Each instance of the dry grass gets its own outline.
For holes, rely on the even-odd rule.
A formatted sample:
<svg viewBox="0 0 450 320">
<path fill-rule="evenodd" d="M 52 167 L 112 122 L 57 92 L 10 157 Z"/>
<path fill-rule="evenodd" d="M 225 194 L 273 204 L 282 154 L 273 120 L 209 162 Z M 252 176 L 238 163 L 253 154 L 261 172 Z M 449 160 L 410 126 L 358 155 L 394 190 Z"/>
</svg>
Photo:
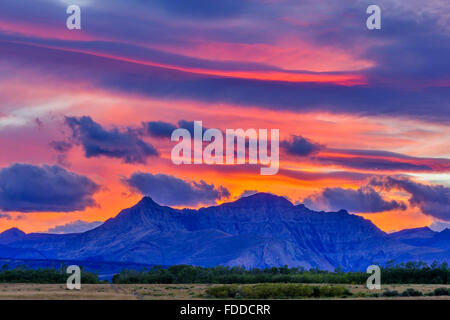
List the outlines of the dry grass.
<svg viewBox="0 0 450 320">
<path fill-rule="evenodd" d="M 125 287 L 129 290 L 135 290 L 144 300 L 149 299 L 204 299 L 204 292 L 211 284 L 152 284 L 150 285 L 121 285 L 121 289 Z"/>
<path fill-rule="evenodd" d="M 0 300 L 10 299 L 45 300 L 61 299 L 68 300 L 93 300 L 98 299 L 109 300 L 162 299 L 168 300 L 175 299 L 205 299 L 204 292 L 212 284 L 122 284 L 118 285 L 104 284 L 83 284 L 81 290 L 68 290 L 65 285 L 59 284 L 0 284 Z M 445 287 L 450 288 L 450 285 L 429 285 L 417 284 L 405 285 L 384 285 L 381 290 L 370 291 L 362 285 L 345 285 L 353 294 L 358 295 L 371 294 L 377 292 L 382 293 L 385 289 L 396 290 L 401 293 L 408 288 L 413 288 L 425 294 L 430 292 L 439 287 Z M 439 297 L 431 296 L 425 296 L 421 297 L 414 297 L 374 298 L 378 299 L 446 299 L 450 300 L 450 296 L 443 296 Z M 370 299 L 370 297 L 354 297 L 357 299 Z"/>
<path fill-rule="evenodd" d="M 18 299 L 33 300 L 49 300 L 58 299 L 71 300 L 114 299 L 135 299 L 137 298 L 122 289 L 115 290 L 110 284 L 90 284 L 82 285 L 81 290 L 70 290 L 66 289 L 66 285 L 58 284 L 0 284 L 0 299 L 6 300 L 4 299 L 14 300 Z"/>
<path fill-rule="evenodd" d="M 387 284 L 382 286 L 382 290 L 368 290 L 366 286 L 362 285 L 344 285 L 356 296 L 352 299 L 376 299 L 399 300 L 415 299 L 426 300 L 450 300 L 450 296 L 425 296 L 425 294 L 429 293 L 433 291 L 437 288 L 441 288 L 443 287 L 450 288 L 450 285 L 421 284 Z M 364 295 L 370 295 L 376 293 L 382 294 L 386 290 L 397 290 L 400 294 L 408 288 L 411 288 L 421 292 L 424 294 L 424 296 L 412 297 L 380 297 L 376 298 L 372 297 L 364 297 Z M 358 297 L 358 295 L 362 295 L 362 297 Z"/>
</svg>

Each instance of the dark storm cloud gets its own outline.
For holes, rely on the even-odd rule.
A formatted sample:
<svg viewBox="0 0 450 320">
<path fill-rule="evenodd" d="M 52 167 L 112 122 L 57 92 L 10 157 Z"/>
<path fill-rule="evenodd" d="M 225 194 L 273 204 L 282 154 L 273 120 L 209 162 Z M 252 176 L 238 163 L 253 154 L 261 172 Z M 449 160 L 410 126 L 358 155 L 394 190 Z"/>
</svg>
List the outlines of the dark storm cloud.
<svg viewBox="0 0 450 320">
<path fill-rule="evenodd" d="M 105 129 L 99 124 L 95 122 L 87 115 L 82 117 L 66 117 L 66 123 L 72 130 L 73 139 L 82 145 L 85 152 L 86 157 L 94 157 L 103 156 L 122 159 L 125 163 L 146 163 L 148 156 L 157 156 L 158 152 L 153 146 L 142 140 L 136 130 L 129 128 L 122 131 L 117 128 L 113 128 L 109 130 Z"/>
<path fill-rule="evenodd" d="M 176 206 L 181 205 L 192 206 L 196 206 L 200 204 L 214 204 L 218 200 L 229 197 L 230 193 L 225 187 L 221 186 L 216 187 L 212 184 L 208 184 L 202 180 L 198 181 L 186 181 L 170 175 L 145 173 L 141 172 L 136 172 L 128 178 L 124 178 L 123 182 L 133 190 L 142 194 L 150 197 L 159 204 Z"/>
<path fill-rule="evenodd" d="M 0 170 L 0 209 L 7 211 L 30 212 L 42 212 L 46 211 L 63 212 L 68 212 L 82 210 L 88 207 L 96 205 L 93 196 L 100 188 L 97 184 L 87 177 L 66 170 L 58 166 L 48 166 L 50 165 L 37 166 L 29 164 L 14 164 Z"/>
</svg>

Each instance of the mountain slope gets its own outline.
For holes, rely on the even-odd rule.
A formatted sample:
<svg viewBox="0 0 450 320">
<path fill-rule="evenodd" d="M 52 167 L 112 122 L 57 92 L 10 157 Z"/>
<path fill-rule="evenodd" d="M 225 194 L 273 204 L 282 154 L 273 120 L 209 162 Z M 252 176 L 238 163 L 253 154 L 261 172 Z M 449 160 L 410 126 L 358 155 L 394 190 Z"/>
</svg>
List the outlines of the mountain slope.
<svg viewBox="0 0 450 320">
<path fill-rule="evenodd" d="M 128 262 L 165 265 L 178 264 L 189 264 L 206 266 L 223 265 L 242 265 L 246 267 L 299 266 L 332 270 L 338 267 L 342 267 L 347 270 L 363 270 L 372 263 L 381 263 L 393 259 L 414 259 L 439 257 L 439 260 L 450 258 L 446 248 L 417 246 L 406 243 L 402 237 L 389 235 L 381 231 L 370 221 L 342 210 L 337 212 L 318 212 L 310 210 L 302 205 L 295 206 L 285 198 L 263 193 L 259 193 L 230 203 L 195 210 L 187 209 L 179 210 L 158 205 L 150 197 L 145 197 L 136 205 L 123 211 L 100 226 L 84 233 L 63 235 L 37 234 L 22 235 L 8 245 L 19 248 L 37 250 L 49 259 L 67 259 Z"/>
<path fill-rule="evenodd" d="M 410 246 L 435 248 L 439 249 L 450 250 L 450 229 L 447 228 L 440 232 L 433 231 L 429 229 L 429 231 L 425 231 L 425 235 L 422 229 L 418 233 L 416 229 L 403 230 L 406 231 L 399 238 L 398 234 L 393 236 L 395 237 L 404 243 L 410 245 Z"/>
<path fill-rule="evenodd" d="M 431 238 L 437 234 L 439 233 L 437 232 L 432 230 L 428 227 L 423 227 L 419 228 L 407 229 L 392 233 L 390 235 L 391 238 L 403 241 L 403 240 L 414 239 L 419 239 Z"/>
<path fill-rule="evenodd" d="M 41 253 L 37 250 L 32 248 L 15 248 L 3 245 L 0 245 L 0 259 L 46 259 L 46 257 Z"/>
<path fill-rule="evenodd" d="M 10 243 L 15 242 L 23 238 L 26 234 L 22 231 L 17 228 L 12 228 L 0 233 L 0 244 L 2 245 L 6 245 Z"/>
</svg>

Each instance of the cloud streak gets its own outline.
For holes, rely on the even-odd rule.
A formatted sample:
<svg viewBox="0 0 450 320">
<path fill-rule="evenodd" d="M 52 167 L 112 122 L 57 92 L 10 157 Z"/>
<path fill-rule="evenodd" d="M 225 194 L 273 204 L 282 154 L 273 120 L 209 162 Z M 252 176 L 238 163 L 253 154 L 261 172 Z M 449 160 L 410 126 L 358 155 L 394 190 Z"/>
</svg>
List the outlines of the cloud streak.
<svg viewBox="0 0 450 320">
<path fill-rule="evenodd" d="M 290 83 L 279 81 L 243 79 L 228 77 L 210 76 L 133 63 L 77 52 L 70 52 L 20 44 L 0 43 L 1 55 L 6 56 L 10 62 L 17 60 L 22 64 L 29 64 L 35 67 L 39 59 L 39 65 L 48 72 L 58 69 L 58 77 L 62 72 L 80 80 L 87 77 L 103 88 L 124 93 L 135 92 L 151 97 L 164 98 L 170 91 L 170 98 L 178 100 L 195 100 L 207 103 L 225 103 L 244 107 L 253 106 L 276 110 L 286 110 L 299 112 L 324 111 L 365 116 L 391 116 L 413 118 L 429 121 L 444 122 L 450 121 L 447 100 L 450 100 L 450 91 L 444 86 L 431 86 L 413 91 L 379 84 L 368 86 L 357 85 L 349 86 L 326 83 Z M 35 52 L 34 57 L 24 57 L 22 52 Z M 92 66 L 88 71 L 82 67 L 86 65 Z"/>
</svg>

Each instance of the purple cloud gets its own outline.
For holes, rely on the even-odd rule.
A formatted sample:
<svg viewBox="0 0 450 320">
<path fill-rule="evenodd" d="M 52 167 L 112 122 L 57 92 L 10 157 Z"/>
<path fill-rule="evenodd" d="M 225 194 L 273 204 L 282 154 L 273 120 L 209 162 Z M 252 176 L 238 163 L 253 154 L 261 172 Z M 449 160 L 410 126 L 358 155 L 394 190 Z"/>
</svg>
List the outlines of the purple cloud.
<svg viewBox="0 0 450 320">
<path fill-rule="evenodd" d="M 324 148 L 323 146 L 314 142 L 310 141 L 310 140 L 299 135 L 293 135 L 287 140 L 281 141 L 280 146 L 285 149 L 288 154 L 296 156 L 307 156 L 316 153 Z"/>
<path fill-rule="evenodd" d="M 352 189 L 336 188 L 325 188 L 322 191 L 304 199 L 304 204 L 308 207 L 315 210 L 337 210 L 344 209 L 352 212 L 361 213 L 373 213 L 393 210 L 395 209 L 406 210 L 406 204 L 394 200 L 390 201 L 383 199 L 379 193 L 369 186 L 365 186 L 356 190 Z"/>
<path fill-rule="evenodd" d="M 83 210 L 96 205 L 93 195 L 100 189 L 100 186 L 86 176 L 81 175 L 68 171 L 61 167 L 45 165 L 41 166 L 37 166 L 29 164 L 14 164 L 0 170 L 0 209 L 7 211 L 30 212 L 43 212 L 47 211 L 62 212 L 67 212 Z"/>
<path fill-rule="evenodd" d="M 212 184 L 209 184 L 202 180 L 198 181 L 199 182 L 183 180 L 173 176 L 164 174 L 156 174 L 137 172 L 128 177 L 121 180 L 134 191 L 153 198 L 153 200 L 160 204 L 177 206 L 179 205 L 196 206 L 200 204 L 214 204 L 218 200 L 229 197 L 230 193 L 225 187 L 221 186 L 216 187 Z"/>
<path fill-rule="evenodd" d="M 85 152 L 86 157 L 94 157 L 103 156 L 122 159 L 125 163 L 146 163 L 147 157 L 152 156 L 158 156 L 157 150 L 151 145 L 142 140 L 136 131 L 128 127 L 125 131 L 121 131 L 117 128 L 113 128 L 109 130 L 105 129 L 99 124 L 95 122 L 88 116 L 84 116 L 79 118 L 73 117 L 66 117 L 66 124 L 71 128 L 73 138 L 77 142 L 81 144 Z"/>
<path fill-rule="evenodd" d="M 145 133 L 149 134 L 151 136 L 159 138 L 170 138 L 170 137 L 172 133 L 177 127 L 173 124 L 161 121 L 149 121 L 151 122 L 147 122 L 143 123 Z"/>
<path fill-rule="evenodd" d="M 423 213 L 444 221 L 450 221 L 450 188 L 442 185 L 427 185 L 412 181 L 406 177 L 400 178 L 387 176 L 370 179 L 369 185 L 382 188 L 389 191 L 393 189 L 397 189 L 409 193 L 411 196 L 409 200 L 410 205 L 419 207 Z"/>
<path fill-rule="evenodd" d="M 414 90 L 375 83 L 368 85 L 356 85 L 350 86 L 322 83 L 296 83 L 229 78 L 196 74 L 159 67 L 148 66 L 85 54 L 31 46 L 22 44 L 2 42 L 0 46 L 0 59 L 7 59 L 10 64 L 17 63 L 26 66 L 42 68 L 42 72 L 50 73 L 56 69 L 58 78 L 63 74 L 70 75 L 71 79 L 82 81 L 87 78 L 106 89 L 126 93 L 134 92 L 157 98 L 166 98 L 169 94 L 171 99 L 178 100 L 192 99 L 208 103 L 225 103 L 243 106 L 257 106 L 270 109 L 295 111 L 299 112 L 324 111 L 365 116 L 376 116 L 385 115 L 420 119 L 428 121 L 450 122 L 449 105 L 445 102 L 450 100 L 450 90 L 440 85 L 418 88 Z M 91 66 L 86 70 L 85 65 Z"/>
</svg>

